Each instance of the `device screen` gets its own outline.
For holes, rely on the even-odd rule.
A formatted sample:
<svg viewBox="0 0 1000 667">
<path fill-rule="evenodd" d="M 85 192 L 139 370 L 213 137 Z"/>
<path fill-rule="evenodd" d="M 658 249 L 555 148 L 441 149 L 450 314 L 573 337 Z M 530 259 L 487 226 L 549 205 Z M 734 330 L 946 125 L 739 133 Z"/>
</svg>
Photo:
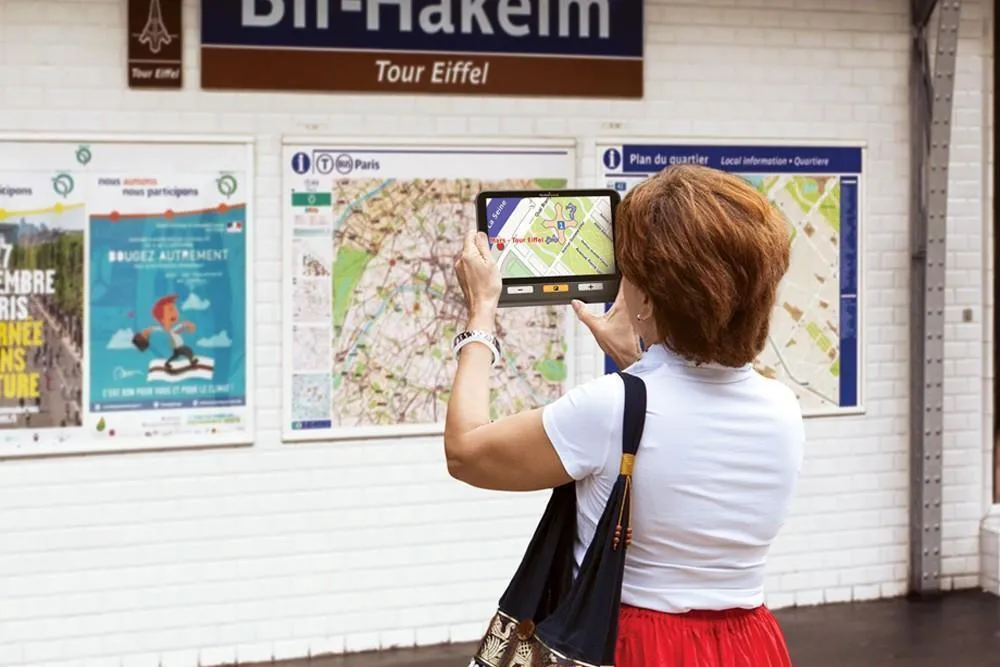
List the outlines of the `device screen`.
<svg viewBox="0 0 1000 667">
<path fill-rule="evenodd" d="M 605 195 L 580 196 L 553 194 L 552 196 L 498 197 L 486 198 L 487 233 L 492 251 L 504 279 L 535 278 L 559 278 L 612 275 L 616 274 L 612 225 L 612 197 Z"/>
</svg>

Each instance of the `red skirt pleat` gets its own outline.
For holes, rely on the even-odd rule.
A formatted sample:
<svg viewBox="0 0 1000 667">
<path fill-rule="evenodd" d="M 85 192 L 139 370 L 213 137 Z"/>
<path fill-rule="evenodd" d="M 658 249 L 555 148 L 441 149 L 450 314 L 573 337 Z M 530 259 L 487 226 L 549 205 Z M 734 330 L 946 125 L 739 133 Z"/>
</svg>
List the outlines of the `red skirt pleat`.
<svg viewBox="0 0 1000 667">
<path fill-rule="evenodd" d="M 682 614 L 670 614 L 622 605 L 620 617 L 615 667 L 791 667 L 791 662 L 782 632 L 772 613 L 764 606 L 749 610 L 695 611 Z"/>
</svg>

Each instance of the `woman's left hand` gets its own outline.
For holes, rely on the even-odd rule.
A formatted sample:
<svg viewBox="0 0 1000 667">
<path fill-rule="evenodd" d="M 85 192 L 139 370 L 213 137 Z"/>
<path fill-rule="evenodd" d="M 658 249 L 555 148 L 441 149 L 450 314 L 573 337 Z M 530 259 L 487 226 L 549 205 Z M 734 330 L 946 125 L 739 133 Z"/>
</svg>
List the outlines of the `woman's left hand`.
<svg viewBox="0 0 1000 667">
<path fill-rule="evenodd" d="M 463 250 L 456 263 L 456 273 L 465 298 L 470 317 L 477 316 L 491 316 L 496 310 L 501 292 L 502 284 L 499 268 L 493 258 L 489 248 L 486 234 L 482 232 L 469 232 L 465 237 Z"/>
</svg>

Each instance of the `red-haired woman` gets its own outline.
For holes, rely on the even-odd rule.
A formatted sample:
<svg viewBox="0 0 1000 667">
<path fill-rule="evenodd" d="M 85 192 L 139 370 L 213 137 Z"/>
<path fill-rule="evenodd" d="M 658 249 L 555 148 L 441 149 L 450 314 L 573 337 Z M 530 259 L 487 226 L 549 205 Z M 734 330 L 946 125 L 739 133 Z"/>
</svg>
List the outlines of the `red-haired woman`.
<svg viewBox="0 0 1000 667">
<path fill-rule="evenodd" d="M 623 277 L 620 296 L 609 313 L 600 318 L 575 303 L 577 314 L 619 366 L 644 380 L 648 395 L 645 425 L 632 478 L 632 539 L 626 553 L 616 667 L 785 667 L 791 663 L 779 625 L 763 603 L 766 556 L 787 515 L 803 456 L 804 431 L 799 404 L 790 389 L 755 372 L 751 364 L 764 347 L 778 286 L 789 265 L 789 236 L 783 221 L 764 197 L 738 177 L 704 167 L 670 167 L 632 190 L 618 205 L 615 254 Z M 445 439 L 448 468 L 453 477 L 480 488 L 520 491 L 554 488 L 575 481 L 577 493 L 577 560 L 585 552 L 619 472 L 624 388 L 619 376 L 611 373 L 575 388 L 550 405 L 490 422 L 489 377 L 493 359 L 489 336 L 477 336 L 477 345 L 463 345 L 448 408 Z M 492 332 L 502 282 L 483 236 L 469 234 L 457 270 L 468 302 L 470 331 Z M 640 356 L 639 337 L 648 347 Z"/>
</svg>

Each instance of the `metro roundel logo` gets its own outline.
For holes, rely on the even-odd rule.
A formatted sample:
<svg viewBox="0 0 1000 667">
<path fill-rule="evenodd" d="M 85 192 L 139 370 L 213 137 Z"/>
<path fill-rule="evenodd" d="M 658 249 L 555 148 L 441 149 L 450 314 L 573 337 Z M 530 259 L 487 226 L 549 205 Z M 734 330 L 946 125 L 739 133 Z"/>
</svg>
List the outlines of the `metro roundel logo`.
<svg viewBox="0 0 1000 667">
<path fill-rule="evenodd" d="M 603 162 L 606 167 L 611 170 L 617 169 L 621 166 L 622 160 L 622 153 L 616 148 L 609 148 L 604 153 L 603 158 Z"/>
</svg>

